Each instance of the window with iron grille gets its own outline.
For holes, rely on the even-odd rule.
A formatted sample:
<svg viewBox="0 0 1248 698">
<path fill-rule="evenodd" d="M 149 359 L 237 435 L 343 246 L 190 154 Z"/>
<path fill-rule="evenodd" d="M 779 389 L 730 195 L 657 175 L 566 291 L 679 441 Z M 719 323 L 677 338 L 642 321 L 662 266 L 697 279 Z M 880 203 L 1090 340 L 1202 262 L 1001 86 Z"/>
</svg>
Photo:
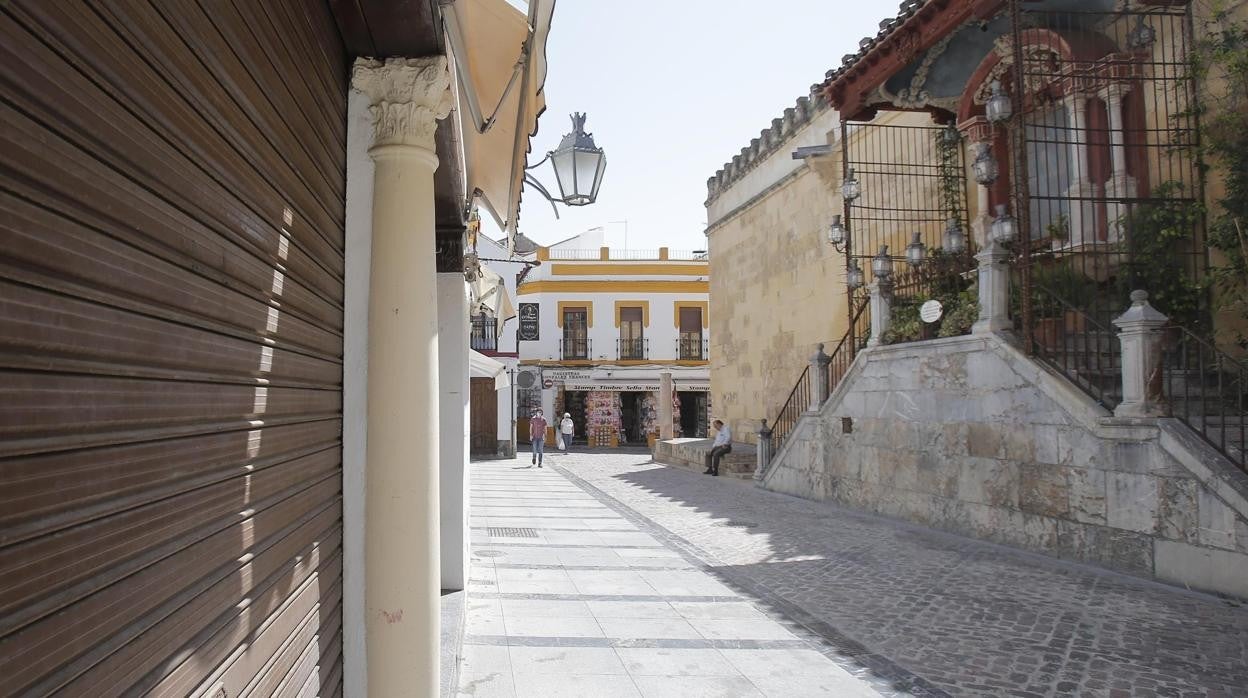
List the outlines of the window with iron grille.
<svg viewBox="0 0 1248 698">
<path fill-rule="evenodd" d="M 575 308 L 565 308 L 563 314 L 562 359 L 588 359 L 588 316 L 587 309 L 582 307 Z"/>
<path fill-rule="evenodd" d="M 619 359 L 626 360 L 632 359 L 636 360 L 645 358 L 643 330 L 643 311 L 641 307 L 622 307 L 620 313 Z"/>
</svg>

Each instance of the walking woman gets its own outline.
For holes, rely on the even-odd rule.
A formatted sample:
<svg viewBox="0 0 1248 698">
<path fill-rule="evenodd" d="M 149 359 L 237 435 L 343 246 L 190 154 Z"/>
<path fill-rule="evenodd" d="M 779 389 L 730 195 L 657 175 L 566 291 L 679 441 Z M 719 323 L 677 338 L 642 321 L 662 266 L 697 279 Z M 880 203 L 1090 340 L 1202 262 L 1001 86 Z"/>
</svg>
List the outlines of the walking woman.
<svg viewBox="0 0 1248 698">
<path fill-rule="evenodd" d="M 558 445 L 560 451 L 563 455 L 567 455 L 567 449 L 569 448 L 574 432 L 574 425 L 569 413 L 565 412 L 560 423 L 560 435 Z"/>
</svg>

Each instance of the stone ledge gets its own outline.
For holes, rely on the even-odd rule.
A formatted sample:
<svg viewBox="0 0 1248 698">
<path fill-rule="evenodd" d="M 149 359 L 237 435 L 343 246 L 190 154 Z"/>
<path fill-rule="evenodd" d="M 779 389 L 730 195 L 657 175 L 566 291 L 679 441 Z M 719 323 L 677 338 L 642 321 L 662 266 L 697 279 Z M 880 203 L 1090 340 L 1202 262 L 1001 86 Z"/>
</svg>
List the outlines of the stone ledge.
<svg viewBox="0 0 1248 698">
<path fill-rule="evenodd" d="M 677 438 L 669 440 L 657 441 L 652 456 L 653 460 L 658 463 L 702 472 L 705 468 L 705 458 L 711 449 L 712 439 Z M 721 475 L 739 479 L 752 479 L 756 463 L 756 449 L 753 445 L 732 441 L 732 451 L 720 460 Z"/>
</svg>

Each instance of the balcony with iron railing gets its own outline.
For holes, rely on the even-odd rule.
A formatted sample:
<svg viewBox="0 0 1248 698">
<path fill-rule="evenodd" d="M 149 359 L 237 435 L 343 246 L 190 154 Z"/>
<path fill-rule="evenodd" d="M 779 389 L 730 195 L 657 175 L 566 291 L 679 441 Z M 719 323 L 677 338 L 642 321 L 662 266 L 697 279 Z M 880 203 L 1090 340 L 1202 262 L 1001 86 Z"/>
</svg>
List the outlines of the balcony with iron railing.
<svg viewBox="0 0 1248 698">
<path fill-rule="evenodd" d="M 576 360 L 589 360 L 592 346 L 591 340 L 584 337 L 564 337 L 559 340 L 559 356 L 561 360 L 569 361 Z"/>
<path fill-rule="evenodd" d="M 707 361 L 709 357 L 709 351 L 708 340 L 700 333 L 683 333 L 677 340 L 677 358 L 682 361 Z"/>
<path fill-rule="evenodd" d="M 617 341 L 617 358 L 620 360 L 645 360 L 649 358 L 649 341 L 645 338 L 619 338 Z"/>
<path fill-rule="evenodd" d="M 475 351 L 482 352 L 496 352 L 498 348 L 497 323 L 494 318 L 486 316 L 472 317 L 470 332 L 470 348 Z"/>
</svg>

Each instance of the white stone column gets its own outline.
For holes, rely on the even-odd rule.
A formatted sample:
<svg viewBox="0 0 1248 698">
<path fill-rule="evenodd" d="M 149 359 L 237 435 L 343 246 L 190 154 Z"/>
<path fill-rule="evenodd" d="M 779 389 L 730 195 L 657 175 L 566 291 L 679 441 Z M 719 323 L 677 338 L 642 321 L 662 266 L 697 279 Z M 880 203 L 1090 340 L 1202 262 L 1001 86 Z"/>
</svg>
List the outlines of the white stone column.
<svg viewBox="0 0 1248 698">
<path fill-rule="evenodd" d="M 439 402 L 439 500 L 441 588 L 455 591 L 466 588 L 468 561 L 468 507 L 469 485 L 468 481 L 470 368 L 467 341 L 469 330 L 468 312 L 469 308 L 465 278 L 463 272 L 437 273 L 438 308 Z"/>
<path fill-rule="evenodd" d="M 888 330 L 891 320 L 891 283 L 883 282 L 877 280 L 868 285 L 868 289 L 870 296 L 869 305 L 871 332 L 866 345 L 871 347 L 880 345 L 882 336 Z"/>
<path fill-rule="evenodd" d="M 819 343 L 816 351 L 810 360 L 810 368 L 808 372 L 810 401 L 807 411 L 818 412 L 827 398 L 828 372 L 831 358 L 824 352 L 825 344 Z"/>
<path fill-rule="evenodd" d="M 1066 246 L 1078 246 L 1084 244 L 1086 235 L 1091 232 L 1086 226 L 1095 225 L 1095 211 L 1090 201 L 1085 200 L 1090 195 L 1088 150 L 1087 143 L 1087 97 L 1079 92 L 1072 92 L 1065 97 L 1064 104 L 1068 114 L 1068 130 L 1058 136 L 1068 142 L 1068 161 L 1071 171 L 1070 184 L 1066 193 L 1071 197 L 1068 224 L 1069 228 Z"/>
<path fill-rule="evenodd" d="M 972 327 L 972 334 L 985 334 L 1009 329 L 1012 325 L 1009 316 L 1009 298 L 1010 274 L 1008 262 L 1010 254 L 1003 246 L 993 240 L 989 241 L 975 256 L 978 264 L 978 292 L 979 314 L 978 319 Z"/>
<path fill-rule="evenodd" d="M 365 611 L 369 695 L 376 697 L 435 695 L 439 692 L 439 485 L 438 330 L 434 214 L 434 172 L 438 164 L 434 141 L 436 121 L 450 113 L 449 75 L 444 57 L 414 59 L 356 60 L 351 84 L 368 98 L 375 132 L 369 153 L 375 163 L 372 209 L 372 260 L 369 284 L 368 403 L 365 527 Z"/>
<path fill-rule="evenodd" d="M 1163 328 L 1169 319 L 1149 304 L 1147 291 L 1137 290 L 1131 293 L 1132 306 L 1112 323 L 1119 328 L 1122 358 L 1122 400 L 1115 410 L 1115 415 L 1121 417 L 1140 417 L 1163 416 L 1166 412 L 1166 404 L 1161 389 L 1161 373 Z"/>
<path fill-rule="evenodd" d="M 976 200 L 976 215 L 971 222 L 971 233 L 976 245 L 981 247 L 985 245 L 988 239 L 990 226 L 992 221 L 990 201 L 990 185 L 986 185 L 975 182 Z M 978 156 L 981 147 L 991 148 L 991 143 L 987 141 L 980 141 L 972 142 L 967 140 L 967 156 L 968 162 L 974 162 Z"/>
<path fill-rule="evenodd" d="M 660 389 L 659 419 L 660 439 L 665 440 L 674 438 L 673 387 L 673 378 L 671 372 L 665 372 L 660 375 L 661 384 Z"/>
<path fill-rule="evenodd" d="M 1119 221 L 1127 212 L 1126 206 L 1118 202 L 1119 199 L 1135 197 L 1137 192 L 1135 179 L 1127 173 L 1125 143 L 1125 135 L 1123 119 L 1123 100 L 1126 90 L 1125 85 L 1114 83 L 1103 88 L 1099 94 L 1106 103 L 1107 120 L 1109 135 L 1112 173 L 1106 185 L 1105 195 L 1108 200 L 1106 206 L 1108 229 L 1108 240 L 1112 242 L 1120 238 Z"/>
</svg>

